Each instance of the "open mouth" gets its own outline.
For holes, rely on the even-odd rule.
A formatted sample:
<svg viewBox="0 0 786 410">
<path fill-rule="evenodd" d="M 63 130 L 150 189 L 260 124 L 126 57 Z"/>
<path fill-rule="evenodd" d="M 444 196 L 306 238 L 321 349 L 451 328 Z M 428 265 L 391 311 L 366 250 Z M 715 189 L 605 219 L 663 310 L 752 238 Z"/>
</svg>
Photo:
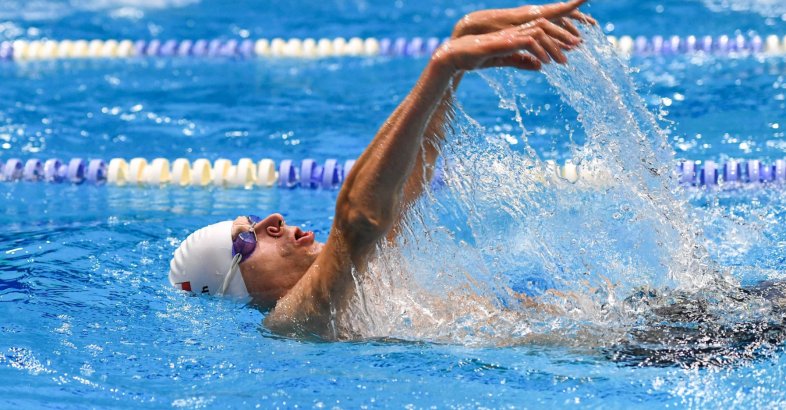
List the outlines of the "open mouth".
<svg viewBox="0 0 786 410">
<path fill-rule="evenodd" d="M 294 236 L 295 242 L 299 244 L 302 244 L 313 238 L 313 232 L 309 231 L 302 231 L 300 228 L 296 227 L 295 229 Z"/>
</svg>

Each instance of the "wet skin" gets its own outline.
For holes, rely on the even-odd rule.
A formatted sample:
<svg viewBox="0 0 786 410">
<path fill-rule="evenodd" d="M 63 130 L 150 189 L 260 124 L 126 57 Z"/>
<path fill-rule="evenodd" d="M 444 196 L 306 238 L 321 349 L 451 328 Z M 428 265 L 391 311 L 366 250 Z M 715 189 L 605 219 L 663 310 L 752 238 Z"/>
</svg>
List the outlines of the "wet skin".
<svg viewBox="0 0 786 410">
<path fill-rule="evenodd" d="M 312 231 L 302 231 L 299 227 L 286 225 L 282 215 L 275 213 L 268 216 L 252 227 L 251 223 L 246 216 L 239 216 L 233 221 L 232 234 L 233 241 L 241 232 L 253 229 L 256 237 L 256 248 L 252 254 L 240 263 L 240 271 L 247 288 L 257 306 L 264 308 L 270 308 L 298 282 L 316 259 L 324 245 L 316 241 Z"/>
</svg>

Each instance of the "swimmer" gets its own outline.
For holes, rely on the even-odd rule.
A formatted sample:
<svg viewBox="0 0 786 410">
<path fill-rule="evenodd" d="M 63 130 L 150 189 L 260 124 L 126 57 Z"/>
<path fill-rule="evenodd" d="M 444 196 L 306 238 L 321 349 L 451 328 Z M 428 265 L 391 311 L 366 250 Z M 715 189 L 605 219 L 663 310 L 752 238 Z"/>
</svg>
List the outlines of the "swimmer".
<svg viewBox="0 0 786 410">
<path fill-rule="evenodd" d="M 596 25 L 595 20 L 577 9 L 587 0 L 573 0 L 568 2 L 473 12 L 462 18 L 455 26 L 451 39 L 434 53 L 411 92 L 390 116 L 358 159 L 339 192 L 333 224 L 325 244 L 315 242 L 314 234 L 287 224 L 282 215 L 275 213 L 263 218 L 245 215 L 200 229 L 189 236 L 175 252 L 170 264 L 169 281 L 177 288 L 194 292 L 249 298 L 253 304 L 264 309 L 272 309 L 265 319 L 265 325 L 272 331 L 287 335 L 336 338 L 336 330 L 330 328 L 334 316 L 348 305 L 355 290 L 353 270 L 363 271 L 380 241 L 394 239 L 407 208 L 427 189 L 444 136 L 444 128 L 451 117 L 453 93 L 465 72 L 493 67 L 508 67 L 526 70 L 539 70 L 545 63 L 567 64 L 566 53 L 582 43 L 576 23 Z"/>
</svg>

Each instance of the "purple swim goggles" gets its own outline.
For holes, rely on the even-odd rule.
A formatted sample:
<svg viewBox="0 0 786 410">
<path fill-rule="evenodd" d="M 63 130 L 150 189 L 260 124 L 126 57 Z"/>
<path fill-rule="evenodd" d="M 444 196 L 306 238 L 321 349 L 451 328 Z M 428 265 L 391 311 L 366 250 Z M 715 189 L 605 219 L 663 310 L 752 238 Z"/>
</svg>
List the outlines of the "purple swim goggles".
<svg viewBox="0 0 786 410">
<path fill-rule="evenodd" d="M 248 215 L 247 218 L 249 222 L 250 226 L 249 230 L 242 232 L 234 239 L 232 249 L 232 256 L 234 257 L 239 254 L 241 256 L 241 260 L 245 260 L 253 254 L 257 244 L 257 237 L 254 229 L 256 224 L 263 220 L 259 216 L 253 215 Z"/>
<path fill-rule="evenodd" d="M 249 230 L 241 233 L 233 240 L 232 249 L 232 263 L 224 278 L 223 282 L 217 294 L 221 296 L 225 295 L 238 269 L 240 261 L 249 258 L 256 248 L 257 237 L 253 227 L 262 220 L 259 216 L 251 215 L 247 216 L 250 226 Z"/>
</svg>

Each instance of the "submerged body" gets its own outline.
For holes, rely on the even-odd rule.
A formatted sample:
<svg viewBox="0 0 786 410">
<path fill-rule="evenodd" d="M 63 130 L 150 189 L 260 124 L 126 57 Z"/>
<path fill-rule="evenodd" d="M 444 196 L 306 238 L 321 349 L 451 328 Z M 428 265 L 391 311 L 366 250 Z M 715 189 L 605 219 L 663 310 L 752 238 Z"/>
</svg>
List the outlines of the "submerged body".
<svg viewBox="0 0 786 410">
<path fill-rule="evenodd" d="M 705 295 L 693 293 L 675 292 L 666 297 L 654 291 L 639 292 L 629 298 L 628 303 L 639 305 L 646 304 L 653 307 L 645 321 L 627 332 L 622 338 L 604 350 L 609 359 L 631 365 L 700 367 L 737 363 L 773 353 L 786 341 L 786 283 L 778 281 L 765 281 L 750 287 L 725 289 L 722 295 Z M 727 312 L 717 312 L 713 305 L 718 297 L 726 298 L 730 301 L 751 311 L 757 311 L 752 318 L 745 315 L 741 318 L 733 317 Z"/>
</svg>

